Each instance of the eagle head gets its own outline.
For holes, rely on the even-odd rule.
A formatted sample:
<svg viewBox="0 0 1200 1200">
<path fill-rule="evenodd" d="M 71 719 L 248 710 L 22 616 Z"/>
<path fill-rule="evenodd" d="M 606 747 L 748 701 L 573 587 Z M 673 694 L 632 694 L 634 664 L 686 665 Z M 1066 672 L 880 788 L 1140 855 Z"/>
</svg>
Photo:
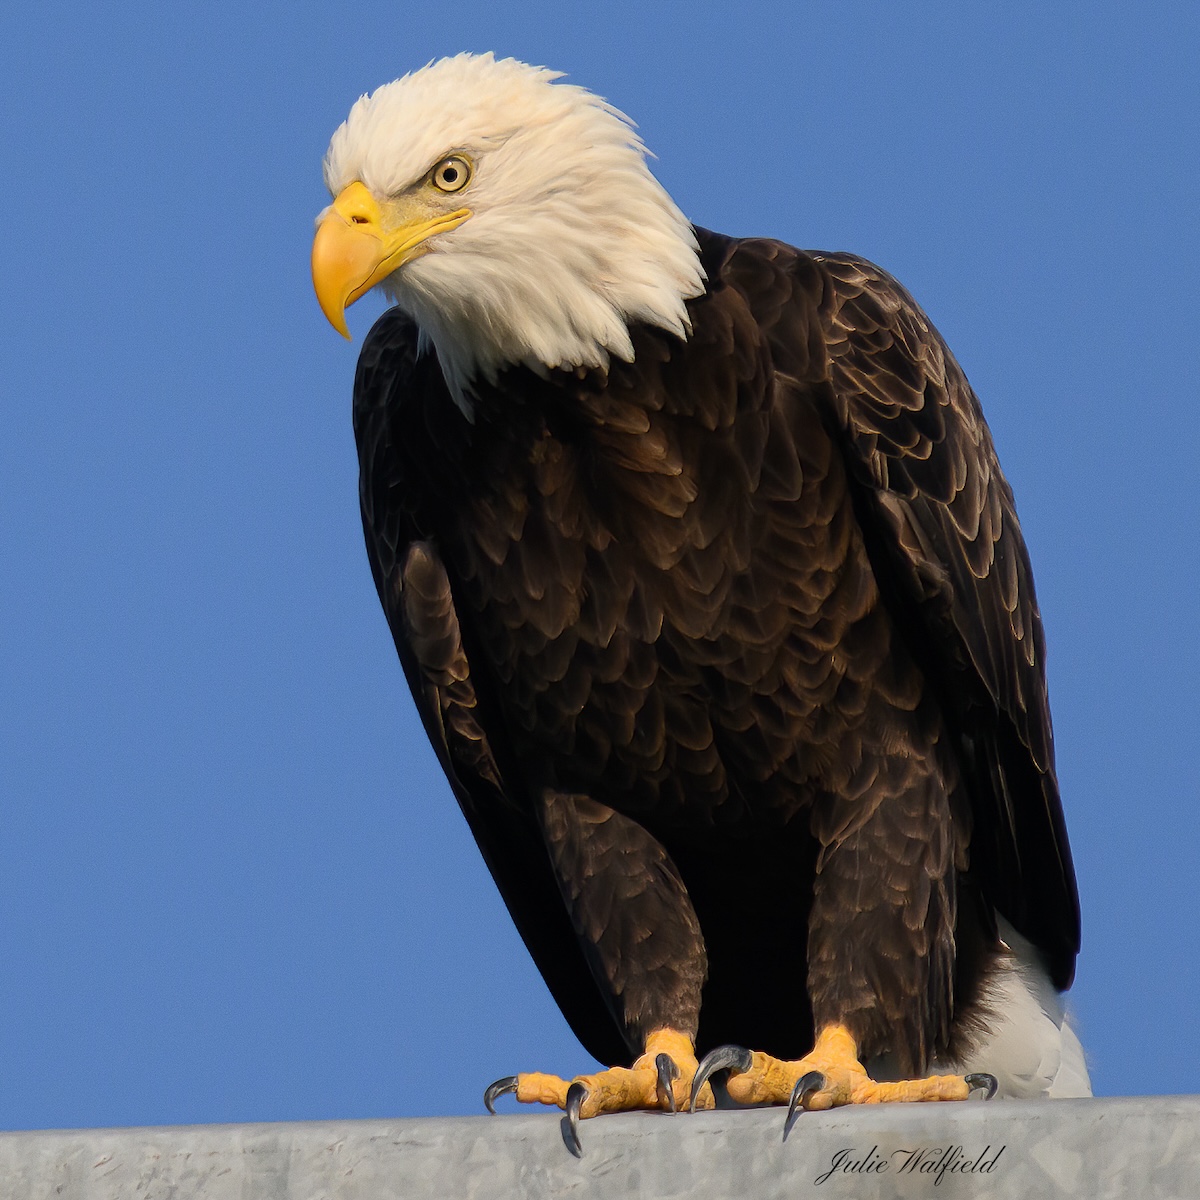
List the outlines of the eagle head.
<svg viewBox="0 0 1200 1200">
<path fill-rule="evenodd" d="M 630 323 L 646 322 L 685 337 L 690 329 L 684 300 L 702 293 L 705 282 L 691 225 L 648 169 L 645 147 L 625 115 L 583 88 L 556 82 L 560 74 L 489 54 L 444 58 L 361 97 L 332 137 L 323 168 L 333 202 L 318 218 L 312 258 L 314 286 L 325 316 L 347 337 L 344 308 L 376 286 L 417 322 L 424 344 L 433 346 L 453 395 L 468 410 L 471 383 L 517 363 L 537 370 L 607 366 L 610 354 L 631 362 Z"/>
</svg>

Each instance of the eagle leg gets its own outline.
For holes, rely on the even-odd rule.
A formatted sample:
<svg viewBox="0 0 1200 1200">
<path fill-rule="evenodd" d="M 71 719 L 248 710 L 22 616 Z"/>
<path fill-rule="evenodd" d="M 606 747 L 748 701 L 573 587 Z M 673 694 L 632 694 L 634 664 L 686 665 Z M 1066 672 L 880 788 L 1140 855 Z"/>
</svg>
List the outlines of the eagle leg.
<svg viewBox="0 0 1200 1200">
<path fill-rule="evenodd" d="M 645 1110 L 678 1111 L 690 1108 L 709 1109 L 715 1106 L 711 1088 L 704 1084 L 693 1097 L 692 1081 L 698 1066 L 692 1041 L 687 1035 L 669 1028 L 652 1031 L 646 1039 L 644 1052 L 629 1068 L 617 1067 L 569 1080 L 542 1073 L 523 1073 L 496 1081 L 485 1091 L 485 1105 L 493 1112 L 491 1101 L 510 1091 L 523 1103 L 540 1103 L 563 1108 L 574 1121 L 608 1113 Z"/>
<path fill-rule="evenodd" d="M 708 1055 L 693 1077 L 695 1083 L 704 1083 L 715 1070 L 730 1069 L 725 1085 L 730 1098 L 741 1105 L 789 1104 L 789 1127 L 797 1109 L 821 1110 L 847 1104 L 957 1100 L 965 1100 L 977 1086 L 994 1094 L 994 1081 L 991 1076 L 944 1075 L 896 1082 L 878 1082 L 871 1079 L 858 1059 L 857 1044 L 843 1025 L 828 1025 L 821 1031 L 811 1052 L 798 1061 L 784 1061 L 759 1052 L 745 1052 L 750 1060 L 746 1069 L 740 1069 L 740 1063 L 729 1064 L 731 1047 L 722 1047 Z"/>
</svg>

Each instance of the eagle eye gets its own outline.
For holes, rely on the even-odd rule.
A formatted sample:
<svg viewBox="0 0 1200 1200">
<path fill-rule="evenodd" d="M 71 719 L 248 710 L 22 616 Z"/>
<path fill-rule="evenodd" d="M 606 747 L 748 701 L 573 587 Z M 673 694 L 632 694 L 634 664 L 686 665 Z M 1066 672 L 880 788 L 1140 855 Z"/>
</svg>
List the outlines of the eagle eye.
<svg viewBox="0 0 1200 1200">
<path fill-rule="evenodd" d="M 430 179 L 434 186 L 443 192 L 452 193 L 461 190 L 470 179 L 471 169 L 467 160 L 459 156 L 451 156 L 438 163 L 431 172 Z"/>
</svg>

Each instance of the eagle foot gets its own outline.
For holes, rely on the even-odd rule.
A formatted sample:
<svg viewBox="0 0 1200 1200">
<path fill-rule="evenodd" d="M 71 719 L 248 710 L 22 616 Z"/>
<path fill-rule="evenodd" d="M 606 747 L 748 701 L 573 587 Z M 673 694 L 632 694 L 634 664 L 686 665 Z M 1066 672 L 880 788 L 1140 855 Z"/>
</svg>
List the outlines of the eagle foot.
<svg viewBox="0 0 1200 1200">
<path fill-rule="evenodd" d="M 564 1110 L 563 1137 L 568 1149 L 575 1155 L 582 1153 L 577 1130 L 578 1121 L 602 1114 L 642 1110 L 675 1112 L 692 1108 L 706 1109 L 715 1107 L 711 1089 L 701 1081 L 701 1088 L 691 1087 L 698 1064 L 690 1037 L 673 1030 L 659 1029 L 647 1036 L 644 1053 L 629 1068 L 615 1067 L 569 1081 L 553 1075 L 538 1073 L 524 1073 L 499 1079 L 485 1089 L 484 1104 L 493 1114 L 495 1099 L 512 1092 L 520 1102 L 553 1105 Z"/>
<path fill-rule="evenodd" d="M 729 1071 L 724 1085 L 732 1101 L 745 1105 L 788 1104 L 785 1138 L 800 1111 L 827 1109 L 846 1104 L 964 1100 L 977 1088 L 985 1090 L 987 1099 L 995 1094 L 996 1081 L 991 1075 L 946 1075 L 895 1082 L 878 1082 L 871 1079 L 857 1057 L 857 1046 L 844 1026 L 833 1025 L 822 1030 L 811 1053 L 797 1061 L 786 1061 L 738 1047 L 721 1047 L 707 1055 L 693 1076 L 693 1087 L 704 1084 L 716 1071 Z"/>
</svg>

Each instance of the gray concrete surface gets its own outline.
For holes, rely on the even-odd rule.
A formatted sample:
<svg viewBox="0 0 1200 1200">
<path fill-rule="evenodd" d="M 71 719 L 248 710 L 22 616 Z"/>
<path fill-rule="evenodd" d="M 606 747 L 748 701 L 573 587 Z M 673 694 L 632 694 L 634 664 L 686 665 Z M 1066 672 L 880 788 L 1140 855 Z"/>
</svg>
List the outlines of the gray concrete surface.
<svg viewBox="0 0 1200 1200">
<path fill-rule="evenodd" d="M 581 1124 L 585 1156 L 577 1161 L 564 1149 L 555 1115 L 525 1112 L 491 1118 L 421 1119 L 0 1133 L 0 1199 L 5 1200 L 353 1200 L 442 1197 L 694 1198 L 752 1200 L 782 1198 L 985 1197 L 1004 1198 L 1075 1197 L 1200 1198 L 1200 1096 L 886 1106 L 804 1114 L 784 1144 L 779 1110 L 734 1111 L 688 1115 L 630 1115 L 595 1119 Z"/>
</svg>

